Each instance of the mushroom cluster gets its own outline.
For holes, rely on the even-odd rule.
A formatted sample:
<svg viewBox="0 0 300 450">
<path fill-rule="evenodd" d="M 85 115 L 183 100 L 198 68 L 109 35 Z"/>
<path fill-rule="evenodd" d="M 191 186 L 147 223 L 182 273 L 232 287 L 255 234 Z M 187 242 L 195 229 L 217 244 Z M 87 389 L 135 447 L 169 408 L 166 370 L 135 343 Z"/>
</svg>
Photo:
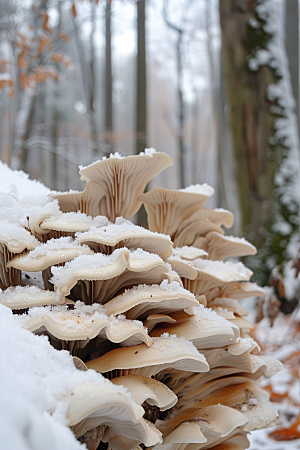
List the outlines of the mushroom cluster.
<svg viewBox="0 0 300 450">
<path fill-rule="evenodd" d="M 248 447 L 247 432 L 275 424 L 277 414 L 268 400 L 268 394 L 259 388 L 258 381 L 263 375 L 268 377 L 280 370 L 280 363 L 270 357 L 259 356 L 259 345 L 249 336 L 251 325 L 244 317 L 247 311 L 239 304 L 239 299 L 263 295 L 263 290 L 249 281 L 253 273 L 240 262 L 226 259 L 255 253 L 255 248 L 245 240 L 224 235 L 223 226 L 232 227 L 233 215 L 225 210 L 204 208 L 205 203 L 214 192 L 208 185 L 197 185 L 181 190 L 155 188 L 143 194 L 149 180 L 173 162 L 167 154 L 147 150 L 139 155 L 123 158 L 118 154 L 81 168 L 79 172 L 86 185 L 83 192 L 51 193 L 47 200 L 38 205 L 21 204 L 10 194 L 0 194 L 0 211 L 2 223 L 0 238 L 0 303 L 12 309 L 23 328 L 39 335 L 46 335 L 55 349 L 69 351 L 78 370 L 83 371 L 79 382 L 57 398 L 67 404 L 66 415 L 74 435 L 90 449 L 137 450 L 150 447 L 156 450 L 243 449 Z M 147 212 L 149 229 L 135 225 L 129 220 L 143 204 Z M 102 385 L 86 375 L 91 368 L 107 380 Z"/>
</svg>

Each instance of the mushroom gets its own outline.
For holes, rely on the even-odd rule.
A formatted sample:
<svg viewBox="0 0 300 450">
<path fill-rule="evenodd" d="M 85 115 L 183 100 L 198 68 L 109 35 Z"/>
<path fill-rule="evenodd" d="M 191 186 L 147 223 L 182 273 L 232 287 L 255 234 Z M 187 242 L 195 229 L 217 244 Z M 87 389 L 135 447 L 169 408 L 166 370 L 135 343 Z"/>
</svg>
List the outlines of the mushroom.
<svg viewBox="0 0 300 450">
<path fill-rule="evenodd" d="M 0 220 L 0 289 L 6 289 L 7 287 L 21 285 L 21 271 L 10 267 L 8 267 L 9 262 L 15 255 L 20 254 L 33 249 L 39 244 L 39 241 L 33 236 L 25 228 L 20 225 L 3 220 Z"/>
<path fill-rule="evenodd" d="M 138 405 L 142 405 L 146 401 L 149 405 L 158 407 L 162 411 L 172 408 L 177 402 L 177 397 L 172 390 L 162 383 L 154 379 L 139 375 L 128 375 L 126 376 L 119 377 L 111 380 L 113 384 L 122 386 L 126 387 L 131 394 L 133 399 Z"/>
<path fill-rule="evenodd" d="M 139 199 L 144 203 L 148 218 L 149 229 L 152 231 L 158 232 L 170 235 L 172 237 L 177 230 L 180 223 L 186 219 L 204 204 L 214 192 L 213 188 L 205 184 L 203 185 L 197 185 L 190 189 L 173 190 L 162 188 L 155 188 L 140 196 Z"/>
<path fill-rule="evenodd" d="M 216 210 L 205 208 L 200 208 L 186 219 L 180 223 L 176 232 L 172 237 L 175 247 L 190 246 L 195 246 L 194 243 L 199 239 L 205 237 L 208 232 L 215 231 L 221 234 L 224 234 L 221 224 L 229 228 L 233 225 L 233 215 L 229 211 L 216 209 Z"/>
<path fill-rule="evenodd" d="M 207 297 L 207 291 L 209 291 L 216 287 L 221 288 L 224 284 L 236 281 L 248 281 L 252 275 L 252 272 L 241 263 L 225 262 L 205 260 L 200 258 L 193 261 L 193 265 L 197 271 L 197 275 L 196 279 L 183 278 L 184 287 L 192 292 L 197 296 L 203 294 Z"/>
<path fill-rule="evenodd" d="M 68 296 L 76 285 L 73 295 L 87 303 L 105 303 L 111 299 L 116 293 L 122 289 L 131 287 L 143 280 L 147 283 L 161 283 L 163 279 L 176 280 L 180 283 L 180 279 L 177 275 L 170 272 L 168 267 L 158 255 L 150 254 L 139 249 L 131 252 L 127 248 L 115 250 L 113 254 L 109 256 L 101 254 L 87 255 L 82 255 L 69 262 L 63 267 L 52 267 L 53 276 L 52 280 L 55 290 L 59 296 Z"/>
<path fill-rule="evenodd" d="M 148 348 L 146 344 L 142 344 L 135 346 L 125 347 L 112 350 L 101 357 L 88 362 L 86 364 L 88 368 L 103 373 L 112 378 L 123 375 L 143 375 L 148 377 L 152 377 L 164 369 L 171 367 L 180 370 L 187 370 L 193 372 L 205 372 L 210 369 L 203 355 L 200 354 L 191 342 L 172 336 L 165 337 L 153 338 L 153 345 Z"/>
<path fill-rule="evenodd" d="M 181 287 L 178 282 L 168 283 L 166 279 L 159 285 L 142 285 L 136 286 L 113 298 L 107 303 L 103 305 L 103 309 L 108 315 L 112 314 L 116 315 L 125 313 L 128 319 L 144 319 L 149 313 L 154 314 L 166 313 L 186 309 L 189 311 L 191 307 L 199 305 L 193 294 Z"/>
<path fill-rule="evenodd" d="M 224 236 L 218 232 L 212 231 L 207 234 L 203 240 L 202 244 L 198 246 L 203 249 L 209 254 L 209 259 L 214 260 L 221 260 L 226 259 L 230 257 L 234 257 L 252 255 L 256 254 L 257 252 L 255 247 L 243 238 L 239 238 L 231 236 Z M 193 245 L 197 246 L 197 242 Z"/>
<path fill-rule="evenodd" d="M 29 216 L 29 225 L 32 232 L 35 236 L 36 235 L 43 243 L 52 238 L 59 238 L 63 236 L 74 236 L 76 232 L 86 232 L 93 226 L 106 226 L 111 222 L 104 216 L 98 216 L 94 218 L 78 211 L 65 213 L 59 210 L 57 204 L 57 210 L 42 210 L 32 216 Z"/>
<path fill-rule="evenodd" d="M 147 329 L 143 326 L 142 322 L 136 321 L 130 321 L 122 317 L 117 318 L 107 316 L 107 315 L 97 311 L 99 305 L 95 305 L 96 308 L 78 304 L 78 301 L 75 306 L 74 310 L 68 310 L 67 306 L 53 307 L 39 307 L 33 308 L 25 315 L 20 316 L 21 323 L 24 328 L 36 333 L 40 333 L 46 330 L 48 334 L 59 340 L 68 341 L 78 341 L 80 340 L 88 342 L 98 336 L 114 343 L 118 343 L 125 346 L 136 345 L 141 343 L 145 343 L 151 347 L 152 341 L 148 334 Z"/>
<path fill-rule="evenodd" d="M 104 215 L 113 223 L 116 217 L 130 218 L 137 212 L 141 205 L 139 198 L 150 179 L 172 164 L 172 159 L 167 155 L 163 153 L 156 153 L 150 149 L 136 156 L 130 156 L 123 158 L 117 154 L 113 155 L 109 158 L 98 161 L 86 167 L 80 167 L 81 180 L 86 181 L 86 189 L 82 192 L 59 193 L 50 195 L 54 198 L 58 200 L 61 211 L 66 212 L 75 212 L 80 211 L 92 216 Z"/>
<path fill-rule="evenodd" d="M 0 303 L 14 310 L 26 309 L 38 306 L 53 305 L 63 304 L 68 303 L 74 303 L 69 300 L 62 298 L 58 300 L 54 292 L 39 289 L 37 286 L 14 286 L 0 292 Z"/>
<path fill-rule="evenodd" d="M 139 226 L 135 225 L 129 221 L 118 217 L 115 224 L 111 224 L 100 228 L 93 227 L 88 231 L 84 233 L 77 233 L 77 240 L 82 244 L 87 244 L 94 250 L 101 253 L 110 254 L 117 248 L 124 247 L 135 249 L 141 248 L 148 252 L 158 254 L 161 258 L 165 259 L 172 255 L 172 243 L 170 237 L 162 234 L 152 232 Z"/>
<path fill-rule="evenodd" d="M 58 399 L 67 405 L 66 417 L 71 427 L 77 438 L 84 435 L 89 430 L 100 426 L 102 427 L 99 439 L 105 442 L 109 434 L 110 428 L 118 436 L 123 436 L 129 439 L 134 439 L 147 446 L 154 445 L 162 441 L 160 432 L 154 427 L 149 427 L 143 417 L 144 411 L 142 407 L 131 400 L 125 395 L 120 392 L 112 383 L 102 386 L 98 384 L 90 382 L 86 382 L 74 386 L 70 391 Z"/>
<path fill-rule="evenodd" d="M 151 337 L 157 337 L 163 335 L 163 333 L 174 334 L 187 340 L 192 341 L 195 346 L 199 349 L 216 348 L 223 347 L 228 344 L 235 343 L 237 338 L 239 337 L 239 331 L 237 327 L 232 326 L 232 324 L 215 313 L 201 306 L 194 308 L 194 315 L 179 323 L 173 324 L 167 324 L 162 327 L 155 328 L 150 334 Z"/>
</svg>

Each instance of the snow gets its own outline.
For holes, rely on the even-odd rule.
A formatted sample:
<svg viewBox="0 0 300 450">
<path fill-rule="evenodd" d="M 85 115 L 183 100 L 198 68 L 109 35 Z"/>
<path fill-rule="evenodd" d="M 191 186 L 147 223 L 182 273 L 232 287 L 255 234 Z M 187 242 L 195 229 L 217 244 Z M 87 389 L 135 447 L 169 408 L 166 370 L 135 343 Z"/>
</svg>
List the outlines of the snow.
<svg viewBox="0 0 300 450">
<path fill-rule="evenodd" d="M 154 343 L 153 344 L 151 348 L 157 349 L 161 351 L 165 351 L 165 347 L 162 347 L 162 343 L 168 347 L 172 348 L 172 342 L 163 342 L 166 340 L 170 340 L 175 342 L 178 343 L 184 352 L 184 353 L 191 354 L 191 353 L 199 356 L 199 353 L 197 349 L 192 342 L 187 340 L 183 337 L 178 337 L 174 334 L 170 335 L 169 333 L 165 332 L 159 337 L 153 338 Z"/>
<path fill-rule="evenodd" d="M 62 287 L 65 283 L 74 273 L 79 271 L 82 269 L 90 269 L 93 271 L 107 265 L 113 264 L 116 260 L 120 253 L 124 249 L 117 249 L 110 255 L 106 255 L 98 253 L 91 255 L 81 255 L 73 260 L 68 262 L 62 267 L 52 267 L 51 271 L 52 271 L 53 276 L 50 281 L 53 282 L 58 289 Z"/>
<path fill-rule="evenodd" d="M 1 360 L 0 407 L 0 424 L 1 448 L 8 450 L 64 450 L 78 450 L 84 447 L 77 441 L 69 428 L 65 417 L 66 405 L 58 401 L 58 397 L 68 391 L 74 386 L 83 382 L 93 382 L 106 389 L 106 386 L 114 387 L 116 391 L 130 399 L 130 395 L 123 386 L 115 386 L 109 381 L 93 370 L 84 372 L 76 369 L 68 352 L 55 350 L 44 336 L 37 336 L 21 328 L 16 319 L 8 308 L 0 305 L 0 331 L 1 341 L 0 356 Z"/>
<path fill-rule="evenodd" d="M 247 281 L 252 276 L 252 272 L 248 269 L 240 262 L 229 262 L 205 260 L 200 258 L 193 261 L 193 265 L 204 272 L 228 282 L 233 281 Z"/>
<path fill-rule="evenodd" d="M 26 326 L 33 319 L 39 317 L 49 317 L 54 319 L 56 323 L 59 323 L 60 329 L 79 333 L 86 329 L 90 330 L 96 320 L 100 320 L 109 321 L 110 325 L 116 327 L 125 323 L 132 326 L 140 328 L 146 331 L 146 329 L 141 321 L 137 320 L 128 320 L 125 315 L 119 315 L 115 317 L 112 315 L 109 316 L 102 312 L 101 305 L 96 304 L 92 305 L 85 305 L 83 302 L 77 301 L 74 306 L 74 310 L 69 310 L 68 306 L 43 306 L 30 308 L 27 314 L 23 314 L 16 317 L 16 319 L 22 326 Z"/>
<path fill-rule="evenodd" d="M 135 155 L 122 156 L 119 152 L 115 152 L 110 154 L 109 158 L 108 158 L 105 156 L 103 156 L 101 160 L 98 160 L 87 166 L 84 166 L 80 165 L 79 167 L 80 171 L 84 170 L 102 161 L 109 159 L 123 159 L 134 156 Z M 139 155 L 152 156 L 156 153 L 156 150 L 153 148 L 148 148 L 150 149 L 145 149 L 145 151 L 140 153 Z"/>
<path fill-rule="evenodd" d="M 209 197 L 213 195 L 215 191 L 214 190 L 212 187 L 205 183 L 201 185 L 200 184 L 192 185 L 183 189 L 179 189 L 180 192 L 184 192 L 196 194 L 204 195 Z"/>
<path fill-rule="evenodd" d="M 28 262 L 37 257 L 42 256 L 46 256 L 49 252 L 54 251 L 61 251 L 67 249 L 85 249 L 83 248 L 89 249 L 89 246 L 79 244 L 78 242 L 74 241 L 72 237 L 62 237 L 55 239 L 53 238 L 44 243 L 39 244 L 36 248 L 26 255 L 22 259 L 24 263 Z"/>
<path fill-rule="evenodd" d="M 10 194 L 14 196 L 19 200 L 24 200 L 28 203 L 34 204 L 34 202 L 37 197 L 37 191 L 40 198 L 41 196 L 45 200 L 50 192 L 48 188 L 38 181 L 29 179 L 29 175 L 21 171 L 14 171 L 9 168 L 6 164 L 0 161 L 0 171 L 1 175 L 0 180 L 0 192 Z"/>
<path fill-rule="evenodd" d="M 88 239 L 90 235 L 92 240 L 94 234 L 97 234 L 97 237 L 101 238 L 105 238 L 106 242 L 114 242 L 116 237 L 122 237 L 126 238 L 130 237 L 129 234 L 133 236 L 135 235 L 151 236 L 155 236 L 167 239 L 171 242 L 170 236 L 155 232 L 149 230 L 140 226 L 133 224 L 132 222 L 121 217 L 116 219 L 114 224 L 109 223 L 101 225 L 101 227 L 94 226 L 94 223 L 91 227 L 90 230 L 84 233 L 76 233 L 76 237 Z"/>
</svg>

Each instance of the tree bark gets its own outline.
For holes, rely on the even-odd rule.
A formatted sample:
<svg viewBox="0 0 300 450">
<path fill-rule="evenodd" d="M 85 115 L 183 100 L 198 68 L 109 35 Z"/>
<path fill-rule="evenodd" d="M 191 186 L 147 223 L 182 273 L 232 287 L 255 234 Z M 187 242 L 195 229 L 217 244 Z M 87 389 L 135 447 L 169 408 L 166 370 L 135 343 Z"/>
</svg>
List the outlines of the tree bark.
<svg viewBox="0 0 300 450">
<path fill-rule="evenodd" d="M 137 3 L 137 76 L 136 74 L 137 81 L 136 104 L 136 153 L 139 154 L 140 152 L 145 150 L 147 143 L 147 113 L 146 68 L 146 29 L 145 0 L 139 0 Z"/>
<path fill-rule="evenodd" d="M 233 151 L 235 177 L 237 181 L 239 202 L 241 213 L 241 224 L 245 236 L 260 249 L 263 242 L 262 227 L 271 222 L 273 215 L 274 203 L 272 194 L 274 175 L 280 163 L 282 150 L 277 146 L 271 146 L 269 141 L 274 133 L 275 116 L 270 113 L 270 104 L 266 97 L 267 86 L 277 81 L 274 71 L 267 65 L 261 67 L 255 72 L 251 72 L 248 68 L 248 61 L 249 49 L 246 44 L 249 30 L 249 19 L 255 18 L 256 1 L 246 3 L 242 0 L 223 0 L 219 2 L 222 37 L 222 55 L 226 89 L 230 108 L 230 120 L 234 152 Z"/>
<path fill-rule="evenodd" d="M 298 0 L 285 0 L 285 33 L 286 49 L 289 63 L 289 67 L 291 76 L 291 81 L 293 92 L 294 97 L 296 101 L 296 110 L 299 124 L 299 9 Z"/>
<path fill-rule="evenodd" d="M 106 0 L 105 19 L 105 128 L 106 142 L 109 148 L 109 152 L 111 152 L 113 148 L 113 141 L 112 137 L 113 129 L 113 89 L 112 66 L 112 54 L 111 31 L 111 0 Z"/>
</svg>

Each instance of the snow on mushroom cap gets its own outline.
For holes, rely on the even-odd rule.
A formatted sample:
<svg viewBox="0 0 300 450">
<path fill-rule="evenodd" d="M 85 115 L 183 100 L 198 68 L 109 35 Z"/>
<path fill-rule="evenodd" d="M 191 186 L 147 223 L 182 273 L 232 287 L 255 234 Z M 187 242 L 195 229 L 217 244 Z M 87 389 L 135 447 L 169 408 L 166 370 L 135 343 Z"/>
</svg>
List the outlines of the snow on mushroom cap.
<svg viewBox="0 0 300 450">
<path fill-rule="evenodd" d="M 189 193 L 205 195 L 205 196 L 210 197 L 215 193 L 214 189 L 210 186 L 208 184 L 204 183 L 204 184 L 200 185 L 202 184 L 190 185 L 190 186 L 183 189 L 179 189 L 180 192 L 185 192 Z"/>
<path fill-rule="evenodd" d="M 250 269 L 246 268 L 241 262 L 229 262 L 205 260 L 200 258 L 193 261 L 193 265 L 197 268 L 204 272 L 222 280 L 227 282 L 236 281 L 248 281 L 253 273 Z"/>
<path fill-rule="evenodd" d="M 36 247 L 40 242 L 24 228 L 21 226 L 14 223 L 11 223 L 5 220 L 0 220 L 0 242 L 7 246 L 8 250 L 14 253 L 18 253 L 22 252 L 25 248 L 32 249 Z"/>
<path fill-rule="evenodd" d="M 90 255 L 81 255 L 71 261 L 66 263 L 64 267 L 53 267 L 52 270 L 53 276 L 51 280 L 55 286 L 59 289 L 65 284 L 66 280 L 75 274 L 80 272 L 83 268 L 86 274 L 90 271 L 94 271 L 96 267 L 98 270 L 99 268 L 114 264 L 117 260 L 119 256 L 123 256 L 128 262 L 129 258 L 129 251 L 126 249 L 118 249 L 113 252 L 113 254 L 109 255 L 99 254 L 101 253 Z"/>
<path fill-rule="evenodd" d="M 39 306 L 51 304 L 57 304 L 57 298 L 54 292 L 39 289 L 37 286 L 12 286 L 3 291 L 0 291 L 0 303 L 13 309 L 26 309 L 24 308 Z"/>
</svg>

